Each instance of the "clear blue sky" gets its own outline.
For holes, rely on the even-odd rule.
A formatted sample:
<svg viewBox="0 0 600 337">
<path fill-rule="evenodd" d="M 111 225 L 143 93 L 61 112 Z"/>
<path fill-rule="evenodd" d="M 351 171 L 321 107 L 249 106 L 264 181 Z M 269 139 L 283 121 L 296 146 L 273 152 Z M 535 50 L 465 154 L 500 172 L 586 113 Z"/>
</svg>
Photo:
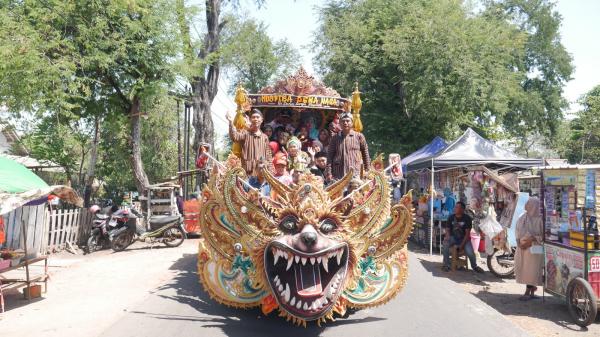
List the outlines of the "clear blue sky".
<svg viewBox="0 0 600 337">
<path fill-rule="evenodd" d="M 563 16 L 561 31 L 563 45 L 572 56 L 575 69 L 572 80 L 567 83 L 564 92 L 564 96 L 571 104 L 570 111 L 575 111 L 579 108 L 574 102 L 583 94 L 600 83 L 600 0 L 562 0 L 557 2 L 556 10 Z M 301 53 L 303 66 L 310 72 L 314 74 L 312 59 L 314 55 L 310 44 L 313 39 L 314 32 L 318 25 L 318 6 L 325 2 L 321 0 L 267 0 L 265 5 L 260 9 L 254 8 L 248 11 L 249 15 L 264 22 L 268 25 L 268 32 L 275 39 L 286 39 L 296 47 Z M 225 122 L 221 120 L 217 122 L 220 133 L 225 131 Z M 220 94 L 218 100 L 231 102 L 229 97 Z M 252 7 L 249 3 L 244 3 L 243 6 Z M 232 103 L 227 108 L 231 109 Z"/>
</svg>

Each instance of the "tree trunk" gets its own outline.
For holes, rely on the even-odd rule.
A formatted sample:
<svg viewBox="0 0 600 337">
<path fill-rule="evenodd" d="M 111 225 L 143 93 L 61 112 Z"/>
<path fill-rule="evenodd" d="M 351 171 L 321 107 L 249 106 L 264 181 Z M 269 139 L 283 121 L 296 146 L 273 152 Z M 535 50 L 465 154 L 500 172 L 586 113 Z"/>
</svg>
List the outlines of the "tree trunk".
<svg viewBox="0 0 600 337">
<path fill-rule="evenodd" d="M 131 154 L 130 158 L 135 182 L 137 189 L 141 196 L 143 196 L 149 184 L 148 178 L 144 170 L 141 155 L 141 131 L 140 108 L 140 101 L 138 96 L 133 98 L 130 110 L 131 133 L 130 138 Z"/>
<path fill-rule="evenodd" d="M 192 108 L 193 106 L 193 124 L 195 132 L 194 139 L 193 150 L 196 154 L 200 143 L 210 143 L 212 148 L 214 144 L 214 127 L 211 112 L 211 107 L 214 97 L 211 97 L 207 86 L 198 84 L 193 87 Z"/>
<path fill-rule="evenodd" d="M 195 130 L 195 134 L 193 147 L 195 154 L 201 142 L 205 142 L 214 145 L 214 128 L 211 113 L 211 106 L 218 90 L 218 84 L 220 73 L 220 59 L 214 54 L 218 52 L 220 43 L 220 34 L 225 22 L 219 22 L 221 4 L 221 0 L 206 0 L 206 7 L 205 11 L 206 15 L 207 32 L 204 41 L 204 45 L 197 58 L 204 59 L 209 57 L 213 57 L 213 61 L 207 66 L 209 68 L 198 76 L 194 76 L 191 82 L 192 88 L 192 102 L 194 117 L 193 125 Z M 213 145 L 210 150 L 214 149 Z"/>
<path fill-rule="evenodd" d="M 86 177 L 84 192 L 84 205 L 86 208 L 90 206 L 91 197 L 93 190 L 93 182 L 95 178 L 95 168 L 97 160 L 97 152 L 99 140 L 100 130 L 100 126 L 99 119 L 96 115 L 94 123 L 94 137 L 93 141 L 90 155 L 90 159 L 87 170 Z"/>
</svg>

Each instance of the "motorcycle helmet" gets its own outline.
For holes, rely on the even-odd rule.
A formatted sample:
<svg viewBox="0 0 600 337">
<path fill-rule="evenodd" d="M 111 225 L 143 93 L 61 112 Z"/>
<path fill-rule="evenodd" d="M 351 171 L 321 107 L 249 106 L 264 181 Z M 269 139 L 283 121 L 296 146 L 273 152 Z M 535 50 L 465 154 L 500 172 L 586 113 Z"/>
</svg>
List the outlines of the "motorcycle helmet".
<svg viewBox="0 0 600 337">
<path fill-rule="evenodd" d="M 89 210 L 91 213 L 95 213 L 101 210 L 100 206 L 96 205 L 92 205 L 89 209 Z"/>
</svg>

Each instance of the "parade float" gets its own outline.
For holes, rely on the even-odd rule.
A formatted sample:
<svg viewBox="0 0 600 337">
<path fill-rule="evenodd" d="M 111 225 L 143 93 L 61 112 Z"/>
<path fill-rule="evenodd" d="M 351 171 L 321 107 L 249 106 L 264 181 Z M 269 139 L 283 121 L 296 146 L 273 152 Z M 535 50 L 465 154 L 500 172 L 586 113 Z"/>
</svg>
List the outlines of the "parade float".
<svg viewBox="0 0 600 337">
<path fill-rule="evenodd" d="M 267 197 L 246 183 L 248 178 L 236 153 L 241 149 L 235 143 L 232 152 L 224 163 L 215 161 L 209 181 L 202 190 L 202 205 L 200 217 L 201 237 L 198 256 L 198 274 L 205 291 L 216 301 L 224 305 L 239 308 L 259 307 L 265 315 L 273 312 L 293 323 L 306 326 L 308 321 L 314 321 L 319 325 L 337 316 L 344 316 L 348 309 L 358 309 L 382 305 L 396 296 L 405 285 L 407 277 L 407 255 L 406 242 L 413 225 L 412 201 L 410 193 L 402 197 L 399 203 L 391 205 L 389 179 L 384 168 L 383 156 L 378 156 L 372 162 L 370 170 L 361 173 L 361 186 L 350 193 L 347 188 L 352 178 L 352 173 L 324 187 L 323 180 L 309 173 L 301 174 L 297 183 L 286 186 L 278 180 L 264 167 L 260 169 L 263 179 L 270 185 L 272 193 Z M 257 107 L 264 113 L 266 123 L 282 113 L 292 115 L 294 119 L 309 119 L 323 128 L 340 113 L 352 111 L 355 130 L 363 130 L 360 118 L 360 94 L 356 88 L 351 99 L 342 98 L 335 90 L 328 88 L 301 69 L 298 73 L 262 90 L 257 94 L 249 94 L 240 86 L 236 91 L 237 114 L 233 122 L 236 128 L 244 128 L 244 113 Z M 312 226 L 316 231 L 310 252 L 300 243 L 303 227 Z"/>
</svg>

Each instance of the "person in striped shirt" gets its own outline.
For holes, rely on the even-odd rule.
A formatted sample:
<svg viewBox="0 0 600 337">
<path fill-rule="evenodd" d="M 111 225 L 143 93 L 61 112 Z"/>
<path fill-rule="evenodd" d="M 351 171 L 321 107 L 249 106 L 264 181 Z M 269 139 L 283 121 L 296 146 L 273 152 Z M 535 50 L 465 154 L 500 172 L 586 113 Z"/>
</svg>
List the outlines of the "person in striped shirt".
<svg viewBox="0 0 600 337">
<path fill-rule="evenodd" d="M 326 174 L 327 180 L 337 179 L 341 179 L 352 169 L 354 177 L 359 177 L 361 173 L 361 168 L 366 172 L 370 167 L 370 158 L 367 145 L 366 140 L 363 134 L 352 129 L 353 122 L 351 113 L 345 113 L 341 115 L 340 121 L 341 131 L 337 133 L 331 138 L 327 152 L 327 163 Z"/>
<path fill-rule="evenodd" d="M 241 130 L 237 130 L 233 124 L 233 117 L 229 114 L 226 115 L 229 122 L 229 134 L 232 141 L 242 143 L 242 165 L 250 179 L 252 185 L 258 183 L 257 178 L 258 174 L 258 164 L 262 162 L 266 163 L 270 171 L 273 172 L 271 148 L 269 146 L 269 138 L 262 132 L 260 128 L 263 121 L 263 116 L 259 109 L 252 109 L 250 116 L 250 124 L 248 129 Z"/>
</svg>

